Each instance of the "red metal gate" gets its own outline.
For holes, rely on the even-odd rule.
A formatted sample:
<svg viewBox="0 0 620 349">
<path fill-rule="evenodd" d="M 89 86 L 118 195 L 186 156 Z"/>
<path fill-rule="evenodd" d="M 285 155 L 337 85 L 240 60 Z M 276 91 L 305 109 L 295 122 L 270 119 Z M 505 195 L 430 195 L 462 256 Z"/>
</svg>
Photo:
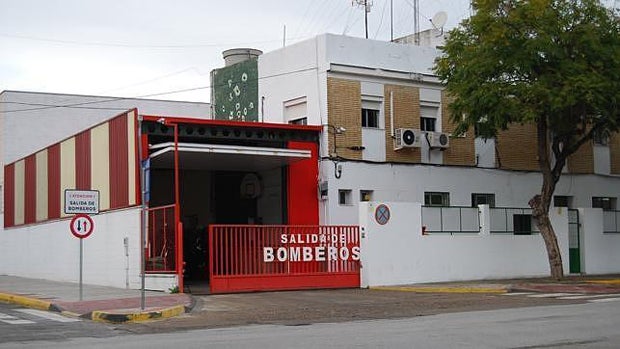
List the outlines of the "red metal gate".
<svg viewBox="0 0 620 349">
<path fill-rule="evenodd" d="M 344 288 L 360 286 L 360 265 L 359 226 L 296 226 L 274 225 L 211 225 L 209 229 L 210 283 L 211 293 L 222 293 L 322 288 Z"/>
</svg>

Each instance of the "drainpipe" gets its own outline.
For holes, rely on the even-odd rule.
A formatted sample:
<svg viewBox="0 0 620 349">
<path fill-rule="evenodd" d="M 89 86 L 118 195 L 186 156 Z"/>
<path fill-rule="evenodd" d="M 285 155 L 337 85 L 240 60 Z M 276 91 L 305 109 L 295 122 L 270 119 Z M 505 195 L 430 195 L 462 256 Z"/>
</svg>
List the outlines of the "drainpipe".
<svg viewBox="0 0 620 349">
<path fill-rule="evenodd" d="M 394 138 L 395 136 L 394 116 L 393 99 L 393 91 L 390 91 L 390 119 L 391 133 L 391 137 Z"/>
</svg>

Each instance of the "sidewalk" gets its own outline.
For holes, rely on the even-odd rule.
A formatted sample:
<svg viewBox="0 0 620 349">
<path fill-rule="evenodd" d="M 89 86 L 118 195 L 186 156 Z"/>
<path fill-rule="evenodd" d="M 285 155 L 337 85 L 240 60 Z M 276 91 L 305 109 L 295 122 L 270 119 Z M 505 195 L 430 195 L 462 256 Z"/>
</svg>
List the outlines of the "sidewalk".
<svg viewBox="0 0 620 349">
<path fill-rule="evenodd" d="M 65 315 L 115 323 L 136 322 L 176 316 L 191 310 L 194 305 L 194 298 L 188 294 L 169 294 L 161 292 L 146 291 L 146 306 L 144 310 L 140 309 L 141 291 L 99 286 L 84 285 L 83 300 L 79 302 L 79 287 L 77 283 L 60 282 L 0 275 L 0 302 L 16 303 L 28 307 L 59 312 Z M 604 275 L 602 276 L 569 276 L 560 282 L 546 278 L 508 279 L 420 284 L 372 288 L 377 290 L 419 293 L 497 293 L 520 292 L 599 294 L 620 294 L 620 275 Z M 234 295 L 241 300 L 266 301 L 272 309 L 285 308 L 289 305 L 303 303 L 305 292 L 287 292 L 285 298 L 281 292 L 277 297 L 272 297 L 273 293 L 269 292 Z M 221 313 L 235 308 L 235 304 L 226 304 L 229 295 L 212 296 L 210 315 L 213 311 Z M 331 306 L 331 301 L 343 301 L 336 299 L 330 299 L 334 293 L 319 290 L 325 311 Z M 225 307 L 217 310 L 217 299 L 223 300 Z"/>
<path fill-rule="evenodd" d="M 161 292 L 146 291 L 145 310 L 141 310 L 141 290 L 132 290 L 110 287 L 87 285 L 83 285 L 83 300 L 79 301 L 79 283 L 73 283 L 0 275 L 0 301 L 19 304 L 31 308 L 58 312 L 68 316 L 85 318 L 97 321 L 103 321 L 116 323 L 145 321 L 146 320 L 176 316 L 190 310 L 193 306 L 193 300 L 190 294 L 169 294 Z"/>
<path fill-rule="evenodd" d="M 373 289 L 423 293 L 497 293 L 520 292 L 561 293 L 600 294 L 616 293 L 620 294 L 620 275 L 615 274 L 613 275 L 598 275 L 594 276 L 584 275 L 573 275 L 565 277 L 565 279 L 558 281 L 548 278 L 534 278 L 491 280 L 452 282 L 433 283 L 406 285 L 375 287 Z"/>
</svg>

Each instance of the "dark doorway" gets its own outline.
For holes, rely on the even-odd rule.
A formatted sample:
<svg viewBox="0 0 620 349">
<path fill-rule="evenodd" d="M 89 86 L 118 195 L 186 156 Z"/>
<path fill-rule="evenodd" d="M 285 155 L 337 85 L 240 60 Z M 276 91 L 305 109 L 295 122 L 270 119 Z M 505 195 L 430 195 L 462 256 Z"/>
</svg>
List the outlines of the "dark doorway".
<svg viewBox="0 0 620 349">
<path fill-rule="evenodd" d="M 245 172 L 213 172 L 213 202 L 218 203 L 214 205 L 215 211 L 215 224 L 260 224 L 257 213 L 257 198 L 242 192 L 242 190 L 252 191 L 252 188 L 242 188 L 242 182 L 247 173 Z"/>
</svg>

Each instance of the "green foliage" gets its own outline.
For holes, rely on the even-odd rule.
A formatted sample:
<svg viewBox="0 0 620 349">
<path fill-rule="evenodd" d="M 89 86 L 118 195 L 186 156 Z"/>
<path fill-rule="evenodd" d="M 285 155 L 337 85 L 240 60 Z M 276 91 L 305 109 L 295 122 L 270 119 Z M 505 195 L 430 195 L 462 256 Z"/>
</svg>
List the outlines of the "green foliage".
<svg viewBox="0 0 620 349">
<path fill-rule="evenodd" d="M 480 136 L 491 137 L 512 123 L 544 122 L 544 129 L 551 141 L 555 155 L 565 158 L 598 131 L 618 131 L 620 107 L 620 23 L 617 16 L 595 0 L 479 0 L 471 2 L 476 13 L 450 32 L 443 49 L 445 54 L 436 61 L 435 71 L 446 86 L 446 90 L 454 99 L 450 105 L 453 121 L 459 125 L 456 132 L 463 132 L 474 125 Z"/>
</svg>

